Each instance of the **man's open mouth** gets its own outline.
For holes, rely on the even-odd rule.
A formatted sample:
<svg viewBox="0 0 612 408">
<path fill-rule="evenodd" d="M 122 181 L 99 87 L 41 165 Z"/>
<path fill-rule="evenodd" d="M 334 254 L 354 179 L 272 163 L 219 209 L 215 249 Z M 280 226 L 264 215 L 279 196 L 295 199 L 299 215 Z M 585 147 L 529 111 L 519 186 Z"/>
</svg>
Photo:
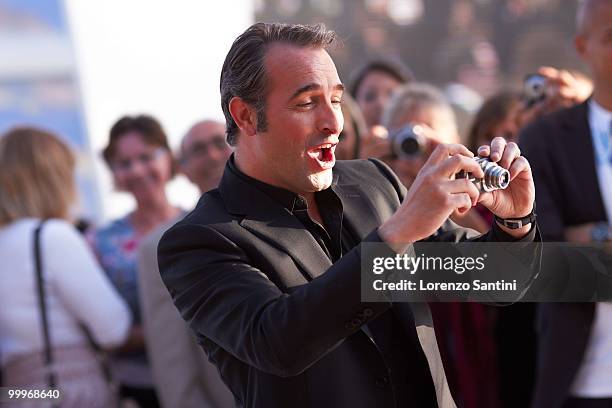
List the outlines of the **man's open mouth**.
<svg viewBox="0 0 612 408">
<path fill-rule="evenodd" d="M 331 162 L 335 160 L 334 155 L 335 143 L 326 143 L 328 144 L 323 144 L 309 150 L 308 151 L 308 155 L 313 158 L 321 162 Z"/>
</svg>

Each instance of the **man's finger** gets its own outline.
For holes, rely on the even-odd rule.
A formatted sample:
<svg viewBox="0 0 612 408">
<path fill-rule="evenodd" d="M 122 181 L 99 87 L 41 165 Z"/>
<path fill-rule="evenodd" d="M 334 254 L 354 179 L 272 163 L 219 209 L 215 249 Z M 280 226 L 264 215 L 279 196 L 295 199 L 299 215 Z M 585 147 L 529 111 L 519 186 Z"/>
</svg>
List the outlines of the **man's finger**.
<svg viewBox="0 0 612 408">
<path fill-rule="evenodd" d="M 480 193 L 478 189 L 473 182 L 467 179 L 456 179 L 445 183 L 444 188 L 447 192 L 453 194 L 462 193 L 466 193 L 470 196 L 471 204 L 473 207 L 478 201 Z"/>
<path fill-rule="evenodd" d="M 425 150 L 427 154 L 427 155 L 431 155 L 434 150 L 440 145 L 442 144 L 441 142 L 433 138 L 429 138 L 429 137 L 425 140 L 427 140 Z"/>
<path fill-rule="evenodd" d="M 519 157 L 521 153 L 519 148 L 517 144 L 513 142 L 511 142 L 506 145 L 502 157 L 498 164 L 502 167 L 508 169 L 511 165 L 515 159 Z"/>
<path fill-rule="evenodd" d="M 543 66 L 538 69 L 538 74 L 539 74 L 548 78 L 549 79 L 556 79 L 559 75 L 559 70 L 553 67 L 547 66 Z"/>
<path fill-rule="evenodd" d="M 469 210 L 470 210 L 472 206 L 472 202 L 470 196 L 466 193 L 458 193 L 450 195 L 450 201 L 455 210 L 457 210 L 458 213 L 463 214 Z"/>
<path fill-rule="evenodd" d="M 479 164 L 473 158 L 464 156 L 459 154 L 456 154 L 448 158 L 439 164 L 438 172 L 442 177 L 449 178 L 462 171 L 471 173 L 478 178 L 482 178 L 484 175 L 483 171 Z"/>
<path fill-rule="evenodd" d="M 525 171 L 527 171 L 531 173 L 531 170 L 530 165 L 528 161 L 524 156 L 520 156 L 520 157 L 513 161 L 509 169 L 508 169 L 510 173 L 510 180 L 512 180 L 517 177 L 516 176 Z"/>
<path fill-rule="evenodd" d="M 565 70 L 561 70 L 559 73 L 559 78 L 560 82 L 564 85 L 568 85 L 568 86 L 574 83 L 575 82 L 575 78 L 574 77 L 569 71 Z"/>
<path fill-rule="evenodd" d="M 499 161 L 502 157 L 504 149 L 505 149 L 506 143 L 505 139 L 501 137 L 495 137 L 492 141 L 490 147 L 490 159 L 495 162 Z"/>
<path fill-rule="evenodd" d="M 490 146 L 488 145 L 483 145 L 478 148 L 478 156 L 483 157 L 488 157 L 490 154 Z"/>
<path fill-rule="evenodd" d="M 461 155 L 469 157 L 474 157 L 473 153 L 463 145 L 459 144 L 439 144 L 434 150 L 425 165 L 429 164 L 434 165 L 439 163 L 446 159 L 450 156 L 457 155 Z"/>
</svg>

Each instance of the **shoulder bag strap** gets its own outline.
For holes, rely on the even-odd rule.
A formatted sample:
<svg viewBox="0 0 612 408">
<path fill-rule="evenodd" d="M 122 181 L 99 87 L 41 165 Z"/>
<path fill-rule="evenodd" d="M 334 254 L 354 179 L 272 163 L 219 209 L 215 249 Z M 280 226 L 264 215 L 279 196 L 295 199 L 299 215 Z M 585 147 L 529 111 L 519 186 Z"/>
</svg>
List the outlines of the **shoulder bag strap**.
<svg viewBox="0 0 612 408">
<path fill-rule="evenodd" d="M 52 368 L 53 358 L 49 329 L 48 317 L 47 313 L 45 292 L 42 274 L 42 261 L 40 240 L 40 236 L 44 221 L 41 221 L 34 231 L 34 254 L 36 277 L 39 306 L 40 311 L 44 344 L 44 358 L 47 369 L 47 378 L 49 387 L 54 388 L 57 386 L 56 378 Z"/>
</svg>

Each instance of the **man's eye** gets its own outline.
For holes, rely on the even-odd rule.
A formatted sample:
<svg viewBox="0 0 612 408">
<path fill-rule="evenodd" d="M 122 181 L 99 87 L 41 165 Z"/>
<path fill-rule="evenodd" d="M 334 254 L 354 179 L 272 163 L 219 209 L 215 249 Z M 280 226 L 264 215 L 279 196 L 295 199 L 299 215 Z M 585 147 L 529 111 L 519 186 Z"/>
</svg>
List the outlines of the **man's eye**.
<svg viewBox="0 0 612 408">
<path fill-rule="evenodd" d="M 308 107 L 314 104 L 314 102 L 312 101 L 307 101 L 299 103 L 296 105 L 299 107 Z"/>
</svg>

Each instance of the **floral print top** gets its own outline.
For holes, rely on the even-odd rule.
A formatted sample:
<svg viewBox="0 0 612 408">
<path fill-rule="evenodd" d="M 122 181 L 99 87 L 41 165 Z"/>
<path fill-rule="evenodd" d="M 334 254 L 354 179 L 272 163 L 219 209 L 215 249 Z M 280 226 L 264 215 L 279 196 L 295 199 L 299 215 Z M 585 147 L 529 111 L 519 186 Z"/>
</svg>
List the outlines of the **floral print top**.
<svg viewBox="0 0 612 408">
<path fill-rule="evenodd" d="M 141 324 L 141 316 L 139 304 L 137 276 L 139 239 L 136 234 L 135 229 L 127 215 L 110 223 L 106 226 L 94 230 L 88 235 L 88 239 L 102 267 L 118 291 L 128 304 L 133 316 L 133 324 Z"/>
</svg>

